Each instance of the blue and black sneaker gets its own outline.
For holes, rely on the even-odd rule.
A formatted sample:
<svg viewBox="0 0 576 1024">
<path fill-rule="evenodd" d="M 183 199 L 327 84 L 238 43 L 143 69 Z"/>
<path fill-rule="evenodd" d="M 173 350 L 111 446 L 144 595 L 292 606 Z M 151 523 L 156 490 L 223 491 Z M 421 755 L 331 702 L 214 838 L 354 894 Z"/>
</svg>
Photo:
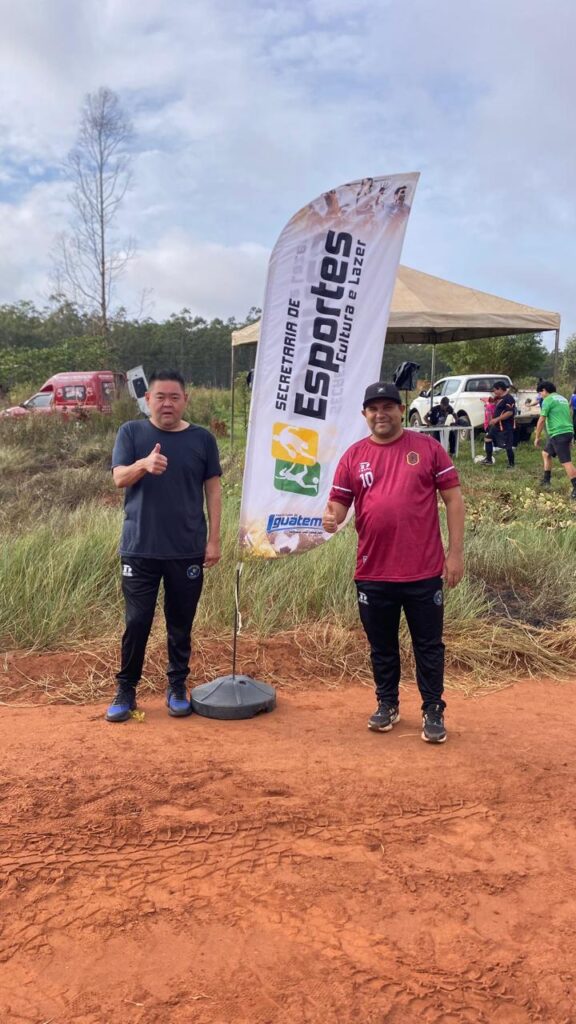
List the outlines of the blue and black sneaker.
<svg viewBox="0 0 576 1024">
<path fill-rule="evenodd" d="M 446 742 L 447 734 L 444 722 L 444 710 L 442 704 L 433 704 L 427 706 L 423 712 L 423 718 L 421 738 L 428 743 L 440 744 Z"/>
<path fill-rule="evenodd" d="M 193 709 L 184 684 L 172 684 L 167 688 L 166 700 L 169 715 L 176 717 L 184 717 L 190 715 Z"/>
<path fill-rule="evenodd" d="M 393 705 L 383 702 L 379 702 L 378 707 L 374 714 L 370 718 L 368 724 L 368 728 L 373 731 L 383 732 L 390 731 L 396 723 L 400 721 L 400 718 L 398 705 Z"/>
<path fill-rule="evenodd" d="M 132 711 L 136 709 L 136 693 L 134 688 L 119 687 L 115 695 L 111 704 L 107 709 L 105 717 L 108 722 L 123 722 L 128 720 Z"/>
</svg>

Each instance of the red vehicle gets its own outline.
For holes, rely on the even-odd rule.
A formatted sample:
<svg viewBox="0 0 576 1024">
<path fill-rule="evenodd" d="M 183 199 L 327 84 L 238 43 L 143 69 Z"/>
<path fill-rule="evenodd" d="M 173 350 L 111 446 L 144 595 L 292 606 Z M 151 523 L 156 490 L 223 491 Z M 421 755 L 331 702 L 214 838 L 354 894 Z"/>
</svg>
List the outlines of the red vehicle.
<svg viewBox="0 0 576 1024">
<path fill-rule="evenodd" d="M 18 416 L 30 413 L 49 413 L 56 412 L 80 415 L 86 412 L 97 411 L 105 413 L 111 411 L 111 403 L 125 384 L 125 375 L 111 371 L 92 371 L 80 372 L 73 371 L 55 374 L 43 385 L 39 392 L 19 405 L 4 410 L 1 415 L 6 416 Z"/>
</svg>

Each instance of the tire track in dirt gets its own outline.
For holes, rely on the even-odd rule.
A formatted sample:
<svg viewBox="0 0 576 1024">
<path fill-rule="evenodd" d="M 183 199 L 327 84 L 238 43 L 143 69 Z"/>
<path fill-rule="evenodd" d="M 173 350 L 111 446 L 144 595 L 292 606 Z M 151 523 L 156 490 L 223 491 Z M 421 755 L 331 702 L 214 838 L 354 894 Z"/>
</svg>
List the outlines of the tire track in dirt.
<svg viewBox="0 0 576 1024">
<path fill-rule="evenodd" d="M 405 810 L 397 805 L 391 813 L 351 824 L 338 823 L 323 816 L 281 815 L 267 814 L 266 819 L 234 820 L 224 827 L 196 824 L 168 825 L 134 831 L 121 822 L 110 826 L 91 826 L 73 836 L 60 832 L 23 832 L 15 828 L 6 827 L 2 831 L 3 842 L 0 857 L 0 868 L 9 871 L 18 866 L 40 865 L 47 866 L 52 861 L 65 857 L 71 862 L 82 863 L 82 854 L 87 854 L 93 864 L 95 855 L 145 855 L 147 849 L 153 852 L 176 847 L 228 842 L 274 830 L 287 831 L 297 840 L 311 838 L 346 846 L 352 836 L 381 838 L 396 829 L 407 830 L 439 824 L 476 815 L 486 816 L 491 812 L 480 804 L 469 804 L 459 801 L 455 803 Z M 10 850 L 24 846 L 32 852 L 10 856 Z"/>
<path fill-rule="evenodd" d="M 254 914 L 274 923 L 290 943 L 304 947 L 348 983 L 359 1013 L 368 1000 L 386 1010 L 385 1022 L 406 1021 L 408 1013 L 432 1023 L 496 1021 L 495 1009 L 508 1004 L 516 1006 L 514 1021 L 523 1024 L 541 1021 L 535 997 L 527 996 L 525 982 L 515 985 L 497 974 L 489 981 L 446 971 L 430 981 L 430 971 L 415 977 L 414 965 L 390 955 L 390 942 L 374 921 L 369 931 L 340 903 L 338 915 L 314 905 L 306 915 L 286 907 L 273 921 L 278 892 L 270 896 L 259 880 L 282 867 L 306 886 L 332 891 L 333 896 L 341 890 L 342 870 L 365 863 L 370 874 L 398 843 L 402 847 L 450 824 L 476 819 L 492 830 L 494 814 L 481 804 L 459 801 L 432 805 L 391 806 L 388 813 L 350 822 L 329 820 L 325 814 L 272 814 L 209 824 L 154 825 L 146 823 L 115 821 L 108 826 L 88 826 L 73 833 L 46 830 L 19 835 L 15 828 L 5 829 L 0 876 L 18 887 L 19 919 L 6 918 L 0 932 L 0 962 L 20 956 L 51 954 L 51 937 L 63 929 L 70 938 L 97 926 L 100 935 L 129 927 L 158 912 L 154 901 L 146 902 L 146 893 L 160 889 L 169 876 L 178 877 L 180 886 L 195 885 L 187 900 L 166 898 L 160 902 L 162 911 L 182 920 L 189 913 L 207 922 L 216 905 L 219 920 L 240 929 L 246 913 L 245 899 L 237 906 L 226 897 L 234 884 L 237 897 L 255 884 L 263 889 L 252 901 Z M 283 995 L 276 1012 L 280 1021 L 307 1020 L 320 1008 L 333 1005 L 325 983 L 319 979 L 315 998 L 292 990 Z M 416 901 L 419 884 L 392 859 L 392 873 L 405 894 Z M 361 905 L 371 899 L 360 876 L 356 885 L 347 887 Z M 120 898 L 105 899 L 116 878 L 125 878 Z M 382 964 L 388 959 L 390 977 L 383 977 Z M 89 869 L 89 888 L 79 883 Z M 42 910 L 38 909 L 37 892 L 42 889 Z M 395 1006 L 403 1006 L 404 1017 L 396 1016 Z M 507 877 L 505 888 L 509 898 L 512 879 Z M 355 1020 L 355 1014 L 340 1016 L 338 1020 Z M 66 891 L 64 908 L 58 889 Z M 261 979 L 258 986 L 264 992 L 268 983 Z M 485 878 L 485 886 L 493 888 L 493 880 Z M 99 907 L 90 906 L 97 893 Z"/>
<path fill-rule="evenodd" d="M 172 876 L 195 886 L 196 900 L 224 896 L 231 884 L 244 889 L 250 880 L 288 868 L 303 876 L 323 877 L 337 850 L 346 863 L 365 863 L 371 868 L 384 846 L 399 831 L 405 839 L 407 832 L 442 825 L 448 820 L 486 813 L 485 807 L 458 803 L 408 810 L 396 806 L 389 815 L 353 822 L 329 822 L 324 815 L 271 814 L 242 821 L 235 819 L 226 823 L 147 826 L 116 821 L 106 827 L 99 825 L 76 830 L 28 832 L 21 834 L 14 828 L 4 829 L 0 863 L 0 892 L 18 904 L 18 918 L 6 914 L 0 927 L 0 961 L 5 961 L 23 951 L 28 953 L 50 948 L 50 937 L 55 929 L 81 933 L 85 927 L 109 921 L 110 907 L 119 901 L 109 898 L 109 890 L 119 876 L 124 878 L 119 914 L 123 915 L 123 925 L 140 916 L 142 899 Z M 64 909 L 50 912 L 60 899 L 60 891 L 66 893 Z M 38 912 L 37 891 L 43 890 L 42 911 Z M 99 898 L 99 910 L 91 908 L 95 893 Z M 88 871 L 90 893 L 82 883 Z"/>
<path fill-rule="evenodd" d="M 95 733 L 95 725 L 76 724 L 70 744 L 68 721 L 79 723 L 74 711 L 60 719 L 63 742 L 57 749 L 51 724 L 39 743 L 25 732 L 0 787 L 5 826 L 0 835 L 0 1020 L 16 1024 L 111 1024 L 359 1024 L 575 1024 L 572 959 L 574 931 L 567 881 L 573 877 L 576 837 L 570 792 L 558 780 L 554 753 L 559 741 L 539 733 L 542 750 L 517 729 L 518 710 L 510 700 L 510 720 L 494 715 L 480 758 L 474 746 L 467 753 L 454 735 L 438 757 L 418 743 L 406 758 L 411 726 L 378 744 L 350 729 L 346 697 L 314 693 L 314 708 L 297 717 L 300 698 L 292 698 L 294 721 L 271 718 L 245 727 L 175 730 L 151 713 L 150 730 Z M 333 717 L 331 729 L 318 735 L 317 710 Z M 540 918 L 549 924 L 545 937 L 531 924 Z"/>
</svg>

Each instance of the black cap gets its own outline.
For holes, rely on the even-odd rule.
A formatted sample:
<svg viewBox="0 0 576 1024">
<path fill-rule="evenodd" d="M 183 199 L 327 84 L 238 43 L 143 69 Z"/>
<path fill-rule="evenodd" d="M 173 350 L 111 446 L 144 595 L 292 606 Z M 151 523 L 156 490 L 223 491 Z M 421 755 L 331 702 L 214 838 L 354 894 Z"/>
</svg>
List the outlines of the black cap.
<svg viewBox="0 0 576 1024">
<path fill-rule="evenodd" d="M 392 400 L 402 406 L 402 399 L 400 393 L 394 384 L 387 382 L 377 382 L 368 386 L 365 393 L 363 403 L 363 408 L 372 401 L 380 399 Z"/>
</svg>

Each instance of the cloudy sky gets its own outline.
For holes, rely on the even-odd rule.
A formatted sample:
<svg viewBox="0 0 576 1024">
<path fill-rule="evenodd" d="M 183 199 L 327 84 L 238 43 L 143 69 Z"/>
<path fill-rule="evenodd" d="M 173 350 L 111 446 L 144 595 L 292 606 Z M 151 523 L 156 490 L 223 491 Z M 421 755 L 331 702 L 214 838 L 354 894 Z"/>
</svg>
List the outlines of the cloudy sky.
<svg viewBox="0 0 576 1024">
<path fill-rule="evenodd" d="M 575 187 L 576 4 L 571 0 L 435 0 L 142 0 L 23 0 L 0 0 L 0 304 L 29 298 L 42 306 L 50 293 L 50 252 L 70 213 L 61 165 L 75 138 L 83 97 L 104 85 L 115 91 L 134 126 L 133 158 L 134 184 L 118 219 L 119 237 L 134 236 L 139 251 L 117 288 L 116 299 L 133 314 L 161 318 L 186 307 L 203 316 L 243 317 L 251 305 L 261 305 L 268 255 L 283 225 L 298 208 L 321 192 L 355 178 L 419 170 L 421 175 L 401 261 L 418 269 L 515 300 L 562 313 L 562 339 L 576 331 L 576 222 Z"/>
</svg>

